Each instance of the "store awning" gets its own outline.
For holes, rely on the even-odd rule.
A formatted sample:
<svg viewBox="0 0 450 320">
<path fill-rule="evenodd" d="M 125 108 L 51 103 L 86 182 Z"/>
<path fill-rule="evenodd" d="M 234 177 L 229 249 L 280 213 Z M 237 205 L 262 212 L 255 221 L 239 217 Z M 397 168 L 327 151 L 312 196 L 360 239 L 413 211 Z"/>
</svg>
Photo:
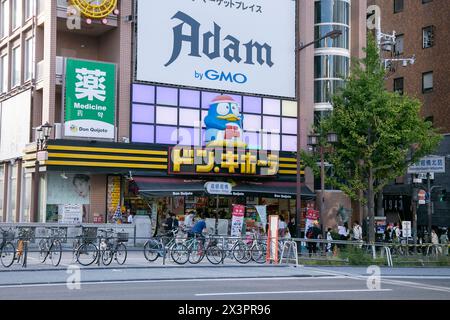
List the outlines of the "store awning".
<svg viewBox="0 0 450 320">
<path fill-rule="evenodd" d="M 139 177 L 135 177 L 134 180 L 141 195 L 149 197 L 166 196 L 203 196 L 207 195 L 204 188 L 206 180 L 195 180 L 171 178 Z M 233 189 L 232 196 L 255 196 L 271 198 L 288 199 L 295 199 L 296 193 L 296 186 L 295 182 L 288 182 L 270 181 L 268 182 L 237 182 L 233 184 Z M 301 195 L 303 200 L 310 200 L 316 197 L 315 193 L 310 190 L 306 185 L 301 185 Z"/>
</svg>

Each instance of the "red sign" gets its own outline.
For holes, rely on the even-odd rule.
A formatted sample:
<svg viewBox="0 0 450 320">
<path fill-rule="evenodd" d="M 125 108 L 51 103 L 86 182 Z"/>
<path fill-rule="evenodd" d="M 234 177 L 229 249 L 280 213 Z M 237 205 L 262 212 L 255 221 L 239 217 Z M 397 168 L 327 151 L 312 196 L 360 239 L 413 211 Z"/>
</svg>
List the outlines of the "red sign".
<svg viewBox="0 0 450 320">
<path fill-rule="evenodd" d="M 306 218 L 310 220 L 318 220 L 320 215 L 318 210 L 310 209 L 307 210 Z"/>
<path fill-rule="evenodd" d="M 233 205 L 233 210 L 232 215 L 238 217 L 243 217 L 245 213 L 245 206 L 243 205 Z"/>
</svg>

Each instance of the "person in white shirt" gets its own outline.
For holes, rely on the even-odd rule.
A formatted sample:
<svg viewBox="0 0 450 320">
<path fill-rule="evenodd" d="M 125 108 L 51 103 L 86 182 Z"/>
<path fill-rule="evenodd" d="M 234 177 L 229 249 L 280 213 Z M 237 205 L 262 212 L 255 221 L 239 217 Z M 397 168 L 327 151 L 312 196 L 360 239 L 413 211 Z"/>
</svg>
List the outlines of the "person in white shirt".
<svg viewBox="0 0 450 320">
<path fill-rule="evenodd" d="M 358 241 L 362 240 L 362 230 L 361 226 L 360 226 L 358 221 L 356 221 L 354 222 L 353 231 L 353 239 L 354 241 Z"/>
<path fill-rule="evenodd" d="M 333 230 L 330 228 L 328 228 L 326 236 L 326 240 L 331 241 L 333 240 L 331 232 Z M 328 243 L 327 246 L 327 253 L 331 253 L 332 251 L 332 243 Z"/>
<path fill-rule="evenodd" d="M 287 225 L 283 216 L 280 215 L 279 218 L 279 235 L 282 239 L 284 237 L 286 232 L 287 226 Z"/>
<path fill-rule="evenodd" d="M 130 224 L 132 224 L 134 220 L 134 214 L 130 212 L 128 215 L 127 222 Z"/>
<path fill-rule="evenodd" d="M 186 231 L 191 230 L 194 224 L 194 218 L 196 213 L 195 211 L 191 211 L 185 218 L 184 223 L 184 230 Z"/>
</svg>

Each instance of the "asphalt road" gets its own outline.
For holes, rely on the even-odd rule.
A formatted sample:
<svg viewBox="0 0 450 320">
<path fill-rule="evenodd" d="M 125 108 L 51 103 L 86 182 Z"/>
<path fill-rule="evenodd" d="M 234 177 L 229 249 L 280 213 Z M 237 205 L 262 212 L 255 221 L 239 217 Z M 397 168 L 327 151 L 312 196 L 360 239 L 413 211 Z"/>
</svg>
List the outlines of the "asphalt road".
<svg viewBox="0 0 450 320">
<path fill-rule="evenodd" d="M 69 299 L 94 300 L 140 299 L 167 300 L 295 300 L 303 299 L 328 300 L 350 299 L 387 300 L 397 299 L 406 300 L 450 300 L 450 268 L 382 268 L 380 277 L 373 277 L 372 271 L 365 268 L 337 267 L 323 268 L 307 267 L 235 266 L 222 267 L 200 266 L 196 267 L 169 267 L 80 270 L 80 283 L 70 283 L 68 288 L 67 281 L 77 279 L 63 270 L 19 271 L 0 272 L 0 300 L 15 299 L 25 300 L 32 299 L 50 299 L 54 300 Z"/>
</svg>

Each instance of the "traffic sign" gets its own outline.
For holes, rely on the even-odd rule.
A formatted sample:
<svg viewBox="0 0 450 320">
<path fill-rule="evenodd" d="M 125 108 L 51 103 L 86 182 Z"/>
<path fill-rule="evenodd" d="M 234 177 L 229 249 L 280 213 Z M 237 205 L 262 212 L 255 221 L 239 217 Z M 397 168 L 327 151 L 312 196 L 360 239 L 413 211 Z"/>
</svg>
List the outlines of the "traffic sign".
<svg viewBox="0 0 450 320">
<path fill-rule="evenodd" d="M 232 186 L 230 183 L 222 182 L 207 182 L 204 186 L 207 192 L 208 193 L 212 195 L 231 195 L 232 193 Z"/>
<path fill-rule="evenodd" d="M 426 198 L 427 192 L 424 190 L 420 190 L 418 193 L 418 203 L 421 204 L 425 204 L 426 202 Z"/>
<path fill-rule="evenodd" d="M 404 237 L 408 238 L 412 236 L 411 229 L 411 221 L 403 221 L 402 224 L 402 233 L 403 237 Z"/>
<path fill-rule="evenodd" d="M 429 173 L 445 173 L 445 157 L 432 156 L 428 156 L 421 159 L 416 163 L 412 165 L 408 168 L 408 174 Z"/>
</svg>

